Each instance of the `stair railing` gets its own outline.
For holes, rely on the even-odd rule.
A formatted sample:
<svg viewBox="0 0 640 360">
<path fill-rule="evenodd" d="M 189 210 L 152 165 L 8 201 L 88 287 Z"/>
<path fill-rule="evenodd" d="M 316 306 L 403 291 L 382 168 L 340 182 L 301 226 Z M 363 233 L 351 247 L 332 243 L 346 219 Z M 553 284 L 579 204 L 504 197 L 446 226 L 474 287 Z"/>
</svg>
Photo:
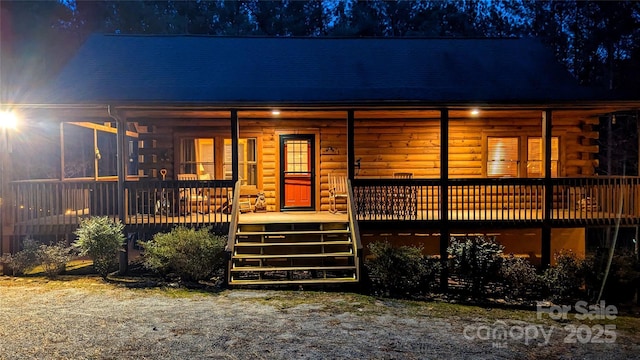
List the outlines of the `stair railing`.
<svg viewBox="0 0 640 360">
<path fill-rule="evenodd" d="M 231 253 L 234 251 L 235 241 L 235 237 L 237 232 L 240 210 L 239 212 L 240 207 L 238 206 L 240 195 L 241 182 L 237 181 L 235 185 L 233 190 L 231 204 L 232 208 L 231 217 L 229 228 L 228 239 L 225 251 Z"/>
<path fill-rule="evenodd" d="M 351 184 L 351 180 L 347 178 L 347 189 L 348 193 L 347 202 L 347 209 L 348 215 L 349 225 L 351 236 L 355 243 L 355 249 L 354 258 L 356 270 L 356 278 L 360 280 L 360 255 L 362 252 L 362 246 L 357 218 L 357 214 L 355 206 L 353 199 L 354 199 L 353 189 Z"/>
</svg>

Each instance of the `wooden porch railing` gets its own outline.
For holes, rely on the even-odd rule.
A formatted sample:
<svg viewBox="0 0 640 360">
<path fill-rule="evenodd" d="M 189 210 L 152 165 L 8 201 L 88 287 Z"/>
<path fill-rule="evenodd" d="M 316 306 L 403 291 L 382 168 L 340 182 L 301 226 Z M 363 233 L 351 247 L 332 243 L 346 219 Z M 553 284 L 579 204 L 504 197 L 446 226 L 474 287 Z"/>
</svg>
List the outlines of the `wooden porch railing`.
<svg viewBox="0 0 640 360">
<path fill-rule="evenodd" d="M 15 235 L 38 234 L 60 235 L 69 233 L 74 231 L 81 218 L 92 215 L 116 216 L 117 210 L 117 183 L 112 181 L 99 182 L 83 180 L 71 181 L 20 181 L 10 183 L 10 194 L 8 198 L 14 210 L 13 216 Z"/>
<path fill-rule="evenodd" d="M 507 178 L 497 179 L 450 179 L 447 188 L 449 220 L 455 222 L 469 221 L 533 223 L 541 223 L 544 219 L 544 200 L 545 188 L 543 179 Z M 575 225 L 604 225 L 618 222 L 631 225 L 640 223 L 640 177 L 594 177 L 592 178 L 556 178 L 552 180 L 553 201 L 551 205 L 551 219 L 554 224 L 564 226 Z M 440 186 L 439 179 L 355 179 L 353 183 L 355 204 L 359 221 L 438 221 L 440 217 Z"/>
<path fill-rule="evenodd" d="M 125 207 L 127 211 L 127 224 L 137 229 L 160 228 L 170 227 L 176 225 L 201 226 L 210 226 L 219 231 L 227 230 L 224 226 L 229 223 L 231 216 L 227 207 L 230 201 L 229 197 L 234 183 L 230 180 L 154 180 L 150 181 L 127 182 L 125 188 Z"/>
<path fill-rule="evenodd" d="M 634 225 L 640 223 L 640 177 L 595 177 L 593 178 L 562 178 L 554 179 L 553 189 L 554 193 L 554 201 L 551 215 L 553 220 L 557 222 L 575 222 L 591 224 L 607 224 L 616 223 Z"/>
<path fill-rule="evenodd" d="M 190 181 L 131 181 L 125 183 L 125 223 L 130 231 L 153 231 L 179 224 L 194 226 L 211 226 L 220 231 L 227 231 L 231 216 L 225 208 L 234 183 L 225 180 Z M 10 184 L 10 195 L 6 198 L 13 209 L 14 235 L 41 234 L 55 235 L 72 233 L 83 217 L 103 215 L 117 218 L 117 183 L 113 181 L 17 181 Z M 640 224 L 640 177 L 593 177 L 589 178 L 557 178 L 552 180 L 553 200 L 551 206 L 551 222 L 559 226 L 588 225 Z M 484 222 L 541 223 L 544 219 L 544 199 L 545 187 L 542 179 L 501 178 L 497 179 L 451 179 L 447 188 L 449 220 L 453 222 Z M 441 196 L 439 179 L 355 179 L 352 183 L 353 190 L 352 205 L 358 221 L 409 221 L 436 222 L 440 220 L 440 206 Z"/>
<path fill-rule="evenodd" d="M 10 184 L 10 201 L 14 211 L 14 231 L 16 235 L 38 234 L 61 235 L 73 232 L 82 218 L 93 216 L 109 216 L 115 219 L 119 218 L 117 192 L 117 182 L 84 180 L 72 181 L 17 181 Z M 210 226 L 223 231 L 229 223 L 230 216 L 225 207 L 234 182 L 223 180 L 198 180 L 196 181 L 130 181 L 125 183 L 125 224 L 130 231 L 143 231 L 169 227 L 179 224 L 194 226 Z"/>
</svg>

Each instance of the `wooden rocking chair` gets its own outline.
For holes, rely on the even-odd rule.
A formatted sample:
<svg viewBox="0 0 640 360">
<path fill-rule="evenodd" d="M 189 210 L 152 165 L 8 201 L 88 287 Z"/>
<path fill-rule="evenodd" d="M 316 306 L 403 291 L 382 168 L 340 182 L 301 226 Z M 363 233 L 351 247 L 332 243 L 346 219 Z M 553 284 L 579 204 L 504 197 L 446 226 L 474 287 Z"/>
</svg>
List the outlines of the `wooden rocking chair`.
<svg viewBox="0 0 640 360">
<path fill-rule="evenodd" d="M 348 198 L 347 181 L 346 176 L 342 175 L 329 174 L 328 179 L 330 196 L 329 197 L 329 204 L 330 206 L 329 211 L 332 213 L 338 213 L 337 204 L 337 199 L 341 198 L 346 199 Z"/>
</svg>

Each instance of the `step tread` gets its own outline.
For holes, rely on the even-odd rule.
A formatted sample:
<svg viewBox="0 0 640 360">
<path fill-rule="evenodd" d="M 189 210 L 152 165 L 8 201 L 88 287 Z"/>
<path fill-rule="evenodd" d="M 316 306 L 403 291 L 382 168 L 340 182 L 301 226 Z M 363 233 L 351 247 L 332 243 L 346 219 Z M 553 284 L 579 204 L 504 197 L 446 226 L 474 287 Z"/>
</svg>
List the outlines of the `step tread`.
<svg viewBox="0 0 640 360">
<path fill-rule="evenodd" d="M 244 235 L 300 235 L 323 234 L 348 234 L 352 232 L 348 229 L 342 229 L 338 230 L 332 229 L 334 230 L 297 230 L 275 231 L 237 231 L 235 236 Z"/>
<path fill-rule="evenodd" d="M 329 283 L 345 283 L 358 282 L 358 279 L 350 277 L 348 278 L 312 279 L 298 280 L 232 280 L 228 283 L 231 285 L 277 285 L 300 284 Z"/>
<path fill-rule="evenodd" d="M 356 270 L 356 266 L 311 266 L 289 267 L 260 267 L 245 266 L 241 267 L 236 267 L 229 270 L 236 272 L 255 272 L 278 271 L 302 271 L 317 270 L 321 271 L 340 270 Z"/>
<path fill-rule="evenodd" d="M 262 259 L 285 258 L 296 258 L 319 257 L 353 257 L 355 253 L 347 252 L 335 252 L 331 253 L 320 253 L 298 254 L 271 254 L 267 255 L 263 254 L 236 254 L 232 256 L 232 259 Z"/>
<path fill-rule="evenodd" d="M 302 241 L 298 242 L 275 242 L 271 243 L 267 242 L 239 242 L 235 244 L 235 247 L 252 247 L 261 246 L 265 247 L 272 246 L 304 246 L 327 245 L 351 245 L 354 243 L 351 241 L 328 241 L 320 242 L 322 241 L 307 242 Z"/>
</svg>

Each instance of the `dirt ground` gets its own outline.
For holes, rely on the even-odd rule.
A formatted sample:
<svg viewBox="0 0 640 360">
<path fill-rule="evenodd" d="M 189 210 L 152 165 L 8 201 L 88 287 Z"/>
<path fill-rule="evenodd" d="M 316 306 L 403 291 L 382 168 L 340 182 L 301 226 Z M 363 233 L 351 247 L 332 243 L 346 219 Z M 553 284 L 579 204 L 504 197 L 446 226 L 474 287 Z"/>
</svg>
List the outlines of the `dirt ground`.
<svg viewBox="0 0 640 360">
<path fill-rule="evenodd" d="M 353 293 L 309 291 L 230 290 L 217 293 L 208 293 L 171 288 L 159 289 L 136 289 L 105 283 L 96 278 L 48 280 L 44 279 L 0 277 L 0 359 L 360 359 L 539 359 L 550 358 L 573 359 L 628 359 L 640 357 L 640 319 L 619 317 L 614 321 L 560 322 L 544 318 L 537 320 L 535 312 L 493 309 L 438 303 L 378 299 Z M 599 326 L 616 325 L 615 331 L 598 335 Z M 550 336 L 548 344 L 543 338 L 542 331 Z"/>
</svg>

